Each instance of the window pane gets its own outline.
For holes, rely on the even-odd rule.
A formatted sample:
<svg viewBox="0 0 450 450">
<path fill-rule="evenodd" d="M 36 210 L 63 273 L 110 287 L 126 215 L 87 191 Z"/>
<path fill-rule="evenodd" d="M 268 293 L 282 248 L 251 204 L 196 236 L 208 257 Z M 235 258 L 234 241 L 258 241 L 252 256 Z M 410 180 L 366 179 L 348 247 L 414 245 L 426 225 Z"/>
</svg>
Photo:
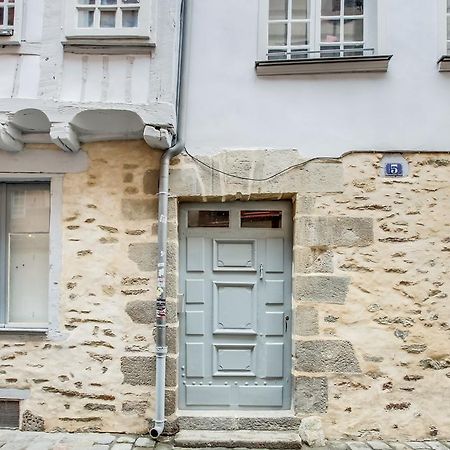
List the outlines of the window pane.
<svg viewBox="0 0 450 450">
<path fill-rule="evenodd" d="M 138 10 L 123 10 L 122 13 L 122 27 L 126 28 L 137 27 L 138 25 Z"/>
<path fill-rule="evenodd" d="M 269 25 L 269 45 L 287 45 L 287 25 L 285 24 L 276 23 L 272 23 L 270 24 Z"/>
<path fill-rule="evenodd" d="M 357 19 L 355 20 L 352 19 L 344 21 L 344 41 L 363 41 L 363 19 Z"/>
<path fill-rule="evenodd" d="M 304 45 L 308 44 L 308 34 L 307 36 L 308 28 L 308 24 L 304 22 L 293 22 L 291 25 L 291 44 L 294 45 Z"/>
<path fill-rule="evenodd" d="M 115 28 L 116 12 L 117 11 L 101 11 L 100 14 L 100 28 Z"/>
<path fill-rule="evenodd" d="M 9 6 L 8 9 L 8 24 L 9 26 L 13 26 L 14 24 L 14 7 Z"/>
<path fill-rule="evenodd" d="M 321 5 L 322 3 L 322 10 L 321 12 L 323 16 L 335 16 L 340 15 L 340 8 L 341 0 L 322 0 Z"/>
<path fill-rule="evenodd" d="M 295 19 L 304 19 L 308 18 L 308 4 L 309 0 L 292 0 L 292 18 Z"/>
<path fill-rule="evenodd" d="M 189 210 L 188 213 L 188 228 L 197 227 L 229 227 L 229 211 L 219 211 L 197 210 Z"/>
<path fill-rule="evenodd" d="M 117 4 L 117 0 L 101 0 L 101 4 L 104 5 L 113 5 Z"/>
<path fill-rule="evenodd" d="M 447 16 L 447 39 L 449 39 L 450 41 L 450 16 Z"/>
<path fill-rule="evenodd" d="M 49 241 L 48 234 L 13 234 L 9 236 L 9 248 L 10 252 L 9 263 L 9 322 L 18 323 L 47 323 L 47 317 L 48 285 L 49 267 Z"/>
<path fill-rule="evenodd" d="M 447 0 L 447 12 L 450 13 L 450 0 Z"/>
<path fill-rule="evenodd" d="M 287 55 L 286 50 L 276 49 L 269 49 L 268 54 L 268 59 L 271 60 L 283 60 L 287 59 Z"/>
<path fill-rule="evenodd" d="M 320 58 L 321 57 L 341 57 L 340 46 L 326 46 L 322 45 L 321 48 Z"/>
<path fill-rule="evenodd" d="M 78 0 L 78 3 L 84 5 L 90 4 L 91 5 L 95 4 L 95 0 Z"/>
<path fill-rule="evenodd" d="M 363 0 L 344 0 L 344 15 L 362 15 L 363 13 Z"/>
<path fill-rule="evenodd" d="M 125 4 L 139 4 L 140 2 L 140 0 L 122 0 L 122 3 Z"/>
<path fill-rule="evenodd" d="M 363 45 L 345 45 L 344 47 L 345 51 L 344 52 L 344 56 L 363 56 L 364 52 L 363 51 Z"/>
<path fill-rule="evenodd" d="M 8 230 L 12 233 L 24 233 L 49 232 L 49 220 L 50 198 L 49 189 L 48 185 L 16 185 L 12 184 L 7 186 L 8 198 L 8 207 L 9 217 Z"/>
<path fill-rule="evenodd" d="M 303 48 L 301 49 L 291 49 L 291 59 L 304 59 L 308 57 L 308 52 L 307 54 L 308 49 Z M 314 53 L 313 56 L 314 58 Z"/>
<path fill-rule="evenodd" d="M 4 25 L 3 24 L 4 8 L 2 7 L 0 7 L 0 25 Z"/>
<path fill-rule="evenodd" d="M 94 11 L 92 10 L 79 10 L 78 13 L 78 27 L 83 28 L 88 28 L 93 27 L 94 19 Z"/>
<path fill-rule="evenodd" d="M 321 20 L 321 42 L 340 42 L 340 20 Z"/>
<path fill-rule="evenodd" d="M 241 228 L 281 228 L 282 224 L 282 211 L 277 211 L 262 210 L 258 211 L 241 211 Z"/>
<path fill-rule="evenodd" d="M 269 19 L 273 20 L 278 19 L 287 19 L 288 4 L 288 0 L 268 0 L 270 1 L 269 6 Z"/>
</svg>

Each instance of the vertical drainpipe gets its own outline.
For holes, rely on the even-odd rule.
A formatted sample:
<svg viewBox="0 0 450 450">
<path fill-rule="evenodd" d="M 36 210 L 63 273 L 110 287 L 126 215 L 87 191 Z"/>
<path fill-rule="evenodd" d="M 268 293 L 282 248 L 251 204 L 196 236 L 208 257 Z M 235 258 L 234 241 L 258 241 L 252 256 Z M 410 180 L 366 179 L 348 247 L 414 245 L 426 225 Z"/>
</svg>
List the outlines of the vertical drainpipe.
<svg viewBox="0 0 450 450">
<path fill-rule="evenodd" d="M 177 134 L 174 145 L 164 152 L 161 158 L 159 182 L 158 203 L 158 254 L 157 277 L 156 322 L 156 403 L 154 425 L 150 432 L 150 436 L 155 439 L 159 437 L 164 429 L 165 419 L 165 378 L 167 349 L 166 336 L 166 283 L 167 261 L 167 234 L 169 186 L 169 170 L 170 160 L 182 152 L 184 148 L 184 144 L 182 140 L 182 124 L 180 108 L 181 98 L 181 82 L 183 51 L 183 42 L 185 11 L 185 0 L 181 0 L 180 9 L 180 25 L 176 105 Z"/>
</svg>

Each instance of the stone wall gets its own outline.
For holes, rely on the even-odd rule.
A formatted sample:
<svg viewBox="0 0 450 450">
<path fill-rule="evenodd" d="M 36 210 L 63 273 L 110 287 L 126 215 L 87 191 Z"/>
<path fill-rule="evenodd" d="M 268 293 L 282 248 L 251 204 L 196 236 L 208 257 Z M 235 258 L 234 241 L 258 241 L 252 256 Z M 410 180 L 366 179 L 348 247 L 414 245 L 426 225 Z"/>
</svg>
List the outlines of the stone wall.
<svg viewBox="0 0 450 450">
<path fill-rule="evenodd" d="M 226 177 L 184 157 L 172 168 L 171 189 L 183 200 L 220 201 L 292 198 L 294 215 L 294 270 L 293 305 L 295 321 L 294 334 L 295 349 L 293 363 L 295 414 L 299 417 L 321 414 L 327 438 L 405 438 L 450 437 L 450 405 L 444 395 L 450 386 L 450 314 L 448 302 L 449 283 L 450 219 L 448 200 L 450 193 L 450 159 L 448 154 L 405 154 L 410 166 L 410 177 L 391 179 L 379 177 L 381 154 L 350 154 L 338 160 L 317 160 L 304 164 L 296 152 L 248 152 L 228 152 L 200 159 L 210 166 L 245 177 L 264 178 L 292 164 L 298 166 L 280 176 L 263 182 L 250 181 Z"/>
<path fill-rule="evenodd" d="M 444 396 L 450 385 L 450 320 L 448 293 L 450 161 L 448 154 L 405 154 L 410 163 L 410 177 L 399 179 L 379 178 L 380 154 L 351 154 L 339 159 L 304 162 L 296 151 L 224 152 L 201 160 L 219 169 L 246 177 L 263 178 L 294 164 L 296 168 L 263 182 L 234 179 L 209 170 L 183 155 L 174 160 L 171 167 L 171 194 L 169 221 L 167 410 L 170 430 L 189 421 L 176 419 L 177 320 L 176 309 L 178 249 L 177 222 L 177 201 L 212 201 L 292 199 L 294 220 L 293 340 L 294 413 L 299 418 L 317 413 L 322 416 L 327 438 L 403 438 L 450 437 L 450 407 Z M 142 141 L 86 144 L 91 163 L 87 172 L 64 176 L 62 293 L 59 306 L 62 336 L 58 341 L 38 335 L 0 334 L 0 387 L 30 389 L 30 397 L 22 402 L 24 429 L 145 432 L 153 415 L 155 362 L 153 333 L 157 239 L 157 183 L 160 153 L 150 150 Z M 284 425 L 298 422 L 278 418 Z"/>
</svg>

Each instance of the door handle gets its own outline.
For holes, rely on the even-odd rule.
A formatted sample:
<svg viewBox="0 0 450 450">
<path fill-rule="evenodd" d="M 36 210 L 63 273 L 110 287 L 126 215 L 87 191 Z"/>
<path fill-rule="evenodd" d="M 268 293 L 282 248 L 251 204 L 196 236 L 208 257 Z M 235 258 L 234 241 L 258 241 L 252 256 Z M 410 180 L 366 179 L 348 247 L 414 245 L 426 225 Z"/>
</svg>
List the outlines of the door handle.
<svg viewBox="0 0 450 450">
<path fill-rule="evenodd" d="M 263 280 L 264 276 L 264 269 L 263 264 L 260 264 L 259 271 L 259 276 L 260 280 Z"/>
<path fill-rule="evenodd" d="M 285 332 L 289 331 L 288 330 L 288 323 L 290 319 L 291 318 L 287 315 L 285 315 Z"/>
</svg>

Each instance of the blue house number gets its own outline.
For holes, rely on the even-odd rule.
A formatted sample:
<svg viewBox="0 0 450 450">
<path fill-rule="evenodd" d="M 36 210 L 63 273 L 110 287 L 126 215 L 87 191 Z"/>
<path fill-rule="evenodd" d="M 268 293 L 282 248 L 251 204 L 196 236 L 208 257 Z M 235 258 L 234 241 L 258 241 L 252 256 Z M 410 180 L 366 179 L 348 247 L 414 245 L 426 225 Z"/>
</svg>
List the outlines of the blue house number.
<svg viewBox="0 0 450 450">
<path fill-rule="evenodd" d="M 386 176 L 399 177 L 403 176 L 403 167 L 401 163 L 387 163 L 385 166 L 385 174 Z"/>
</svg>

